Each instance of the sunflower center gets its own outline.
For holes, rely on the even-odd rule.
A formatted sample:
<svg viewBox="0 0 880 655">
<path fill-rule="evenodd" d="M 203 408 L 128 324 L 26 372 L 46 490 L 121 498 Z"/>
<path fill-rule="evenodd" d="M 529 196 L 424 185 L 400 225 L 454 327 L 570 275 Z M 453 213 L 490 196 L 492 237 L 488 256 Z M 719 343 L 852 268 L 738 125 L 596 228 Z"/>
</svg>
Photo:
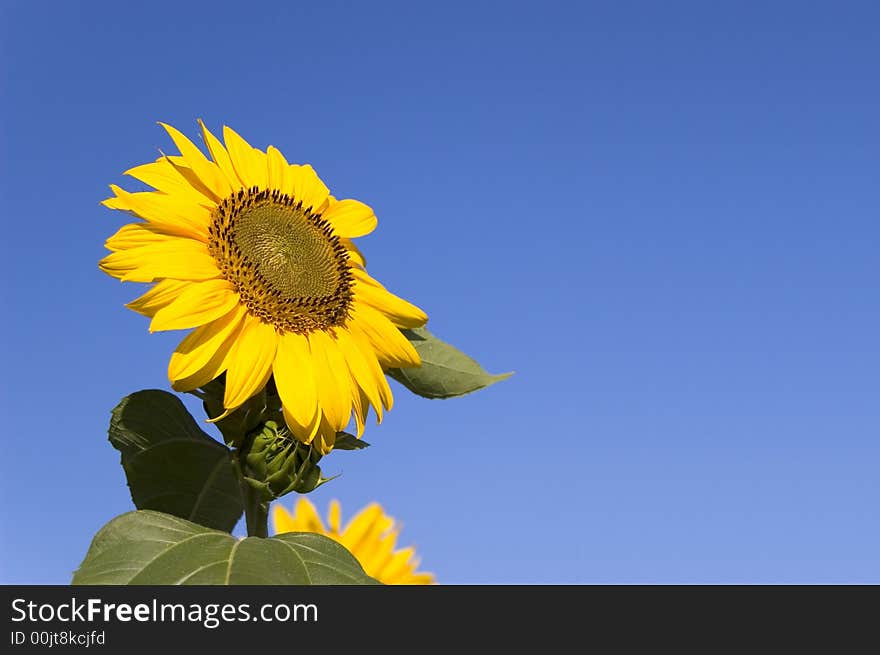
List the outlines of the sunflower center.
<svg viewBox="0 0 880 655">
<path fill-rule="evenodd" d="M 231 282 L 250 312 L 281 330 L 305 334 L 315 330 L 323 330 L 344 324 L 352 298 L 352 278 L 348 265 L 348 255 L 329 223 L 286 194 L 253 188 L 241 191 L 219 203 L 209 227 L 209 250 L 216 260 L 224 277 Z"/>
<path fill-rule="evenodd" d="M 256 205 L 241 212 L 238 218 L 232 238 L 245 258 L 252 262 L 265 281 L 287 298 L 311 297 L 316 298 L 332 295 L 339 285 L 339 273 L 336 269 L 334 246 L 324 233 L 308 220 L 301 209 L 274 203 Z"/>
</svg>

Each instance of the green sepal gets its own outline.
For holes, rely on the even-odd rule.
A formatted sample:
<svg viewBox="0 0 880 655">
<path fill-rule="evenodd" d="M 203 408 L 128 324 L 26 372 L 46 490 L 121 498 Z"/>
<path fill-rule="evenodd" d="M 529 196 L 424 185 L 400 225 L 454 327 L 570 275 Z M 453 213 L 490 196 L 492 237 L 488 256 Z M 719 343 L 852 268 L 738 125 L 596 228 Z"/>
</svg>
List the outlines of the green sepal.
<svg viewBox="0 0 880 655">
<path fill-rule="evenodd" d="M 270 405 L 270 397 L 265 387 L 242 405 L 222 419 L 216 420 L 226 412 L 223 403 L 225 387 L 225 373 L 202 387 L 199 392 L 193 392 L 203 400 L 203 406 L 206 414 L 221 432 L 227 445 L 232 448 L 239 447 L 243 442 L 249 433 L 259 428 L 273 409 Z M 280 402 L 276 411 L 280 415 Z"/>
<path fill-rule="evenodd" d="M 334 450 L 361 450 L 370 446 L 369 443 L 347 432 L 337 432 L 334 446 Z"/>
</svg>

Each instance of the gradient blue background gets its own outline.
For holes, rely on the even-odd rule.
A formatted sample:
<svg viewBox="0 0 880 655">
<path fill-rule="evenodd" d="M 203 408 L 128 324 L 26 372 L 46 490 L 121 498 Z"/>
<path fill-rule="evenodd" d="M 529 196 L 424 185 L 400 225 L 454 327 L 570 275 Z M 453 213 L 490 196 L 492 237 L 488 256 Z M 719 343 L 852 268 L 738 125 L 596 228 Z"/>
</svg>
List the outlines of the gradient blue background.
<svg viewBox="0 0 880 655">
<path fill-rule="evenodd" d="M 369 451 L 331 455 L 324 471 L 344 475 L 310 496 L 324 512 L 331 497 L 341 499 L 346 516 L 375 498 L 404 523 L 401 544 L 416 544 L 424 565 L 444 583 L 633 582 L 880 582 L 878 267 L 880 178 L 877 3 L 330 3 L 42 2 L 2 2 L 2 259 L 2 495 L 0 583 L 67 583 L 100 525 L 132 507 L 116 452 L 105 441 L 109 411 L 122 395 L 141 388 L 167 388 L 166 362 L 181 334 L 147 334 L 147 320 L 122 307 L 139 292 L 98 272 L 103 242 L 127 217 L 99 206 L 110 182 L 139 187 L 120 172 L 174 147 L 155 121 L 168 121 L 195 138 L 197 116 L 216 129 L 227 122 L 258 147 L 275 144 L 294 162 L 311 162 L 338 196 L 361 198 L 376 209 L 381 226 L 363 242 L 374 276 L 428 310 L 432 329 L 497 372 L 515 369 L 515 377 L 482 393 L 451 401 L 423 401 L 394 384 L 397 404 L 381 428 L 368 427 Z"/>
</svg>

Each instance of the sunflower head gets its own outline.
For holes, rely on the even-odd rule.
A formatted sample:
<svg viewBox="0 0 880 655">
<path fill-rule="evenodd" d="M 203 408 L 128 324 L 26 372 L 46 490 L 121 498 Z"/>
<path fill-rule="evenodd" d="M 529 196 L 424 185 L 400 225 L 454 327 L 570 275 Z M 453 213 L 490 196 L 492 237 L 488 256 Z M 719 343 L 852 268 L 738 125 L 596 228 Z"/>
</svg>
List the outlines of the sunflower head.
<svg viewBox="0 0 880 655">
<path fill-rule="evenodd" d="M 435 584 L 434 574 L 417 571 L 419 563 L 413 547 L 397 549 L 396 545 L 400 527 L 394 519 L 385 513 L 381 505 L 373 503 L 364 508 L 343 527 L 339 501 L 331 501 L 327 517 L 326 527 L 313 504 L 307 498 L 299 498 L 293 514 L 280 505 L 273 506 L 272 517 L 276 535 L 287 532 L 312 532 L 324 535 L 343 545 L 356 557 L 366 573 L 384 584 L 409 585 Z"/>
<path fill-rule="evenodd" d="M 324 455 L 332 449 L 336 436 L 353 418 L 360 437 L 371 406 L 379 422 L 393 401 L 384 370 L 420 365 L 419 356 L 400 330 L 424 325 L 428 318 L 421 309 L 391 293 L 367 273 L 365 259 L 352 240 L 370 233 L 378 224 L 372 208 L 354 199 L 337 200 L 310 165 L 290 164 L 277 148 L 255 149 L 229 127 L 223 127 L 223 143 L 200 123 L 207 155 L 175 128 L 162 124 L 181 153 L 132 168 L 125 173 L 153 188 L 133 193 L 111 184 L 114 195 L 103 204 L 133 214 L 141 220 L 125 225 L 105 242 L 111 253 L 100 262 L 100 268 L 117 279 L 152 284 L 150 289 L 127 306 L 151 319 L 150 330 L 191 330 L 171 356 L 168 371 L 172 386 L 178 391 L 193 391 L 224 375 L 222 417 L 238 409 L 273 381 L 282 403 L 283 419 L 293 437 Z"/>
</svg>

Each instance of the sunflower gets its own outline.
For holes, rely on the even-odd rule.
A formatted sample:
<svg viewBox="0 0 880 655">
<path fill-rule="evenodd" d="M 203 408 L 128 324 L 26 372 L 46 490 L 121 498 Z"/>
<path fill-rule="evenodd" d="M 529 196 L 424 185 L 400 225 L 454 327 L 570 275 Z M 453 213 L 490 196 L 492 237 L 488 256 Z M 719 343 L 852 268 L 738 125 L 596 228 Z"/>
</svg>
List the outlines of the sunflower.
<svg viewBox="0 0 880 655">
<path fill-rule="evenodd" d="M 371 207 L 354 199 L 337 200 L 310 165 L 289 164 L 279 150 L 270 145 L 265 152 L 254 148 L 229 127 L 224 127 L 222 143 L 199 121 L 209 158 L 177 129 L 161 123 L 181 153 L 162 157 L 124 172 L 156 190 L 131 193 L 111 184 L 114 196 L 102 202 L 109 208 L 128 211 L 143 220 L 123 226 L 105 244 L 111 253 L 99 262 L 100 269 L 119 280 L 154 284 L 149 290 L 126 306 L 151 319 L 150 331 L 192 329 L 171 356 L 167 372 L 174 390 L 192 391 L 225 373 L 224 416 L 243 404 L 274 378 L 288 426 L 298 439 L 325 454 L 333 448 L 336 433 L 346 428 L 353 413 L 359 438 L 371 405 L 379 423 L 394 401 L 383 369 L 421 365 L 418 354 L 399 329 L 423 326 L 428 318 L 421 309 L 391 293 L 367 273 L 363 256 L 352 240 L 372 232 L 378 222 Z"/>
<path fill-rule="evenodd" d="M 412 547 L 394 551 L 400 528 L 393 518 L 385 514 L 380 504 L 372 503 L 361 510 L 341 530 L 341 511 L 339 501 L 333 500 L 330 504 L 327 519 L 329 529 L 325 527 L 313 504 L 307 498 L 299 497 L 293 516 L 281 505 L 274 505 L 272 517 L 276 534 L 287 532 L 311 532 L 318 533 L 333 539 L 347 548 L 361 564 L 367 574 L 385 584 L 408 585 L 420 585 L 433 584 L 435 580 L 433 574 L 416 571 L 419 562 Z"/>
</svg>

